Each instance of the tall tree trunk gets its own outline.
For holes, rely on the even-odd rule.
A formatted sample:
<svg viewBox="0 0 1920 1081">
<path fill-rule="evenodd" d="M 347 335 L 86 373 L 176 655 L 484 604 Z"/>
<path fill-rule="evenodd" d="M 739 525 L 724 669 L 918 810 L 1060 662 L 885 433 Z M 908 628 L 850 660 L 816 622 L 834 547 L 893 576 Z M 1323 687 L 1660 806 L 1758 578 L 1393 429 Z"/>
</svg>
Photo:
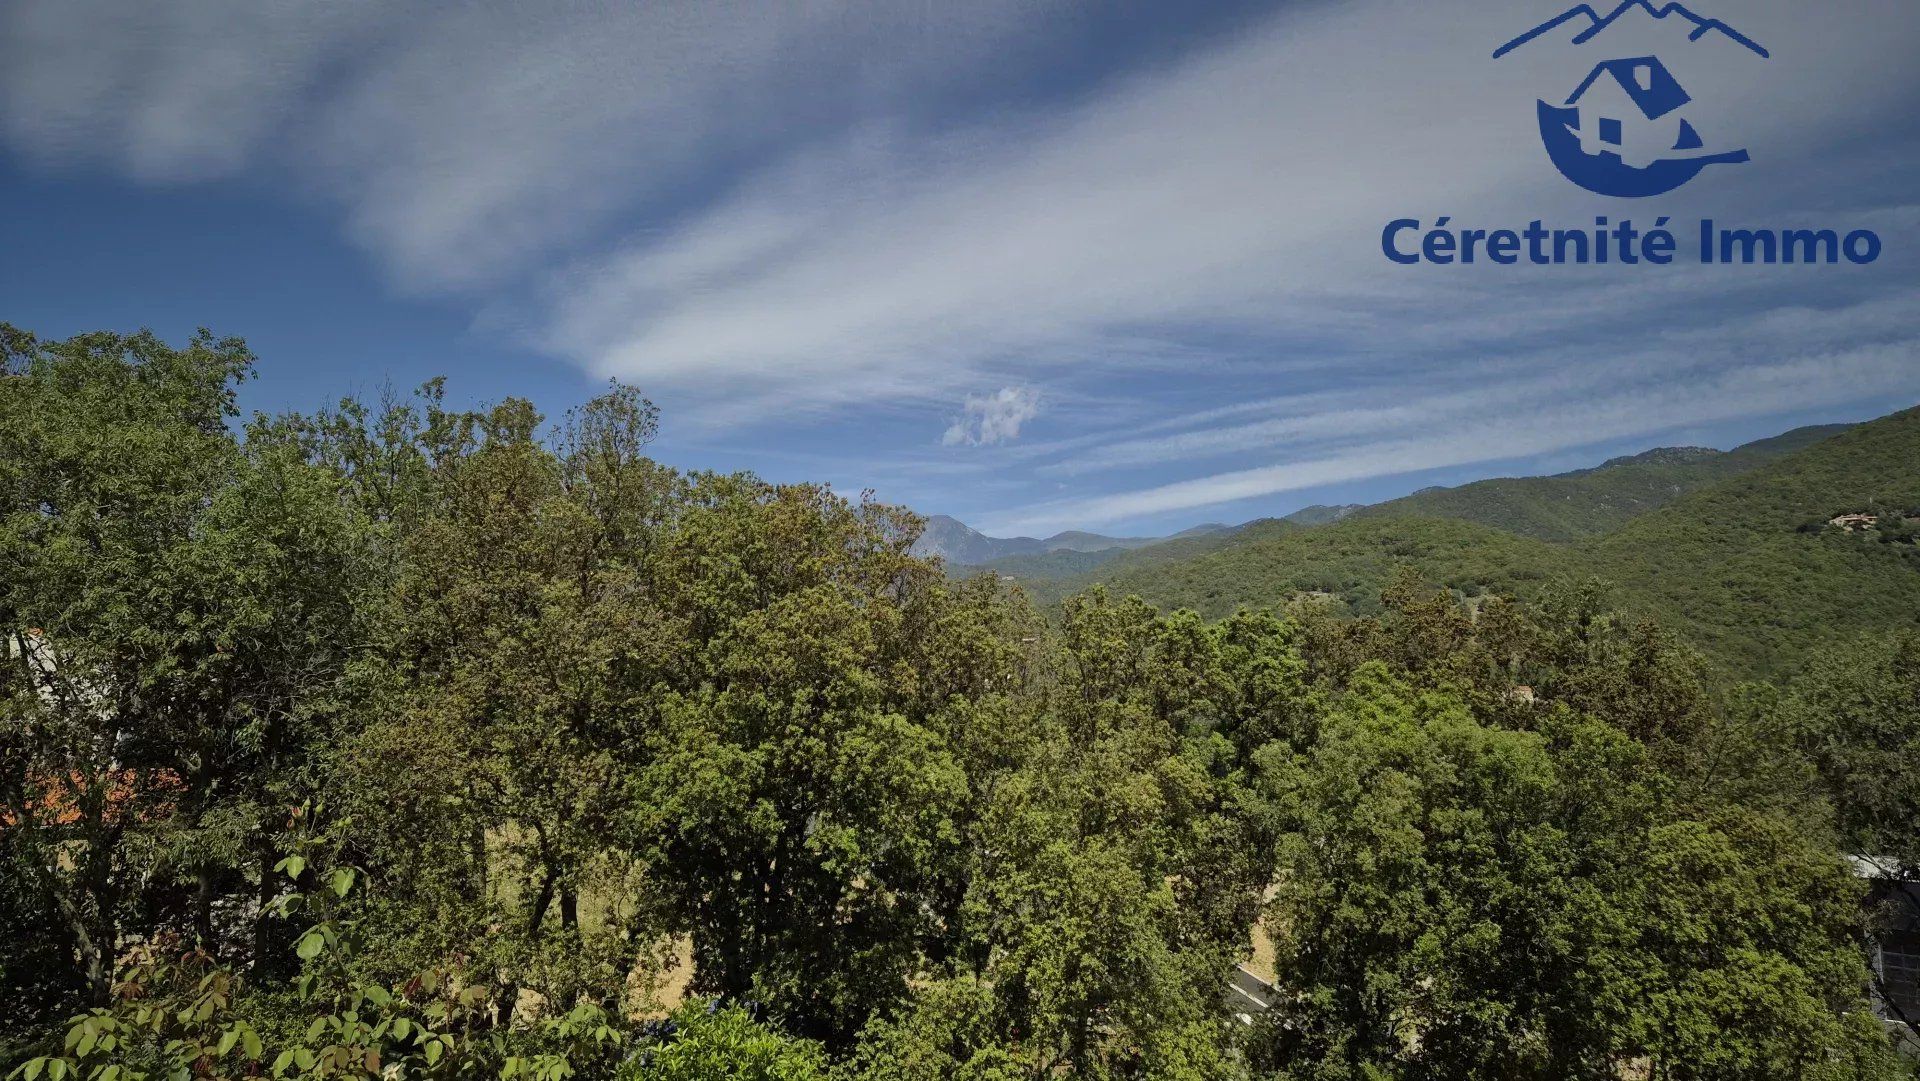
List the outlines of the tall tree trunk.
<svg viewBox="0 0 1920 1081">
<path fill-rule="evenodd" d="M 212 905 L 215 893 L 213 868 L 203 862 L 195 871 L 195 883 L 193 921 L 195 933 L 200 947 L 218 957 L 220 944 L 216 940 L 212 917 Z"/>
<path fill-rule="evenodd" d="M 546 874 L 527 914 L 526 933 L 530 942 L 537 942 L 547 912 L 555 896 L 555 878 L 550 874 Z M 504 1028 L 509 1024 L 516 1008 L 520 990 L 520 984 L 517 978 L 510 978 L 496 999 L 496 1026 Z"/>
<path fill-rule="evenodd" d="M 279 878 L 274 869 L 278 861 L 269 830 L 262 826 L 255 842 L 255 860 L 258 876 L 252 947 L 252 968 L 256 984 L 270 984 L 287 971 L 284 951 L 278 948 L 280 936 L 276 922 L 269 914 L 270 907 L 278 896 L 281 888 Z"/>
</svg>

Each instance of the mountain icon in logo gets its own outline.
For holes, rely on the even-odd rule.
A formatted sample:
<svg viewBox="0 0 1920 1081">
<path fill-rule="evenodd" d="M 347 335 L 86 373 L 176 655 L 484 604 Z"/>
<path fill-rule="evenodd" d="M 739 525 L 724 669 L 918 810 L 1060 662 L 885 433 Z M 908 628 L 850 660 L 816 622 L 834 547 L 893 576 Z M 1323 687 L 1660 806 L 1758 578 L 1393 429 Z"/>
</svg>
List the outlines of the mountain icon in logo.
<svg viewBox="0 0 1920 1081">
<path fill-rule="evenodd" d="M 1585 44 L 1615 25 L 1630 12 L 1638 10 L 1656 20 L 1676 17 L 1693 26 L 1687 35 L 1689 41 L 1699 41 L 1710 33 L 1716 33 L 1748 49 L 1763 59 L 1770 57 L 1769 51 L 1720 20 L 1703 18 L 1676 1 L 1656 9 L 1649 0 L 1625 0 L 1603 18 L 1590 6 L 1583 3 L 1507 42 L 1494 52 L 1493 57 L 1498 59 L 1518 48 L 1566 24 L 1585 18 L 1588 24 L 1573 37 L 1571 43 L 1577 45 Z"/>
<path fill-rule="evenodd" d="M 1667 193 L 1689 182 L 1710 165 L 1744 163 L 1751 159 L 1746 149 L 1713 150 L 1682 111 L 1694 99 L 1656 55 L 1642 55 L 1604 60 L 1591 66 L 1563 104 L 1537 102 L 1538 127 L 1549 157 L 1564 176 L 1589 191 L 1614 197 L 1639 198 Z M 1690 44 L 1713 34 L 1767 59 L 1768 50 L 1720 20 L 1703 18 L 1676 2 L 1657 8 L 1647 0 L 1626 0 L 1604 17 L 1583 3 L 1505 43 L 1492 54 L 1497 59 L 1564 26 L 1579 27 L 1568 44 L 1583 46 L 1595 41 L 1630 13 L 1638 12 L 1658 21 L 1678 19 Z"/>
</svg>

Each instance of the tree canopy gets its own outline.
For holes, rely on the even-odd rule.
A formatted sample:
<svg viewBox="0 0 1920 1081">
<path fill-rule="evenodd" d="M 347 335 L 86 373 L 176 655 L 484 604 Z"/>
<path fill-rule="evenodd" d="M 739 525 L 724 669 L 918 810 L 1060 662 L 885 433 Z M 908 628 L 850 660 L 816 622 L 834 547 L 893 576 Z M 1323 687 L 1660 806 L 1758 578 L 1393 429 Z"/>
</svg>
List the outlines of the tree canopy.
<svg viewBox="0 0 1920 1081">
<path fill-rule="evenodd" d="M 525 400 L 455 409 L 438 380 L 408 397 L 242 420 L 234 392 L 256 362 L 242 343 L 201 334 L 177 349 L 148 333 L 42 341 L 8 328 L 0 384 L 0 952 L 0 1061 L 22 1078 L 441 1077 L 681 1079 L 1894 1078 L 1907 1068 L 1872 1010 L 1856 852 L 1914 865 L 1916 643 L 1899 638 L 1832 653 L 1792 684 L 1728 687 L 1688 644 L 1567 565 L 1544 566 L 1523 597 L 1449 591 L 1384 541 L 1365 604 L 1193 613 L 1095 587 L 1047 611 L 996 577 L 956 580 L 910 551 L 922 521 L 905 509 L 745 474 L 682 473 L 648 457 L 661 417 L 635 389 L 620 385 L 550 422 Z M 1269 980 L 1259 1009 L 1231 997 L 1239 964 Z"/>
</svg>

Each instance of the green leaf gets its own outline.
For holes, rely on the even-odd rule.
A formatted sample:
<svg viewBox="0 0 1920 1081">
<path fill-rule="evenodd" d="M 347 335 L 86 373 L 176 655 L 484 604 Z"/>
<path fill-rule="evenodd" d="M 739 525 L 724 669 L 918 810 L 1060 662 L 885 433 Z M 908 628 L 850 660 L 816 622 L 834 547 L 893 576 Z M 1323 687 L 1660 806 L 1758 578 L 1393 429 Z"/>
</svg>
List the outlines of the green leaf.
<svg viewBox="0 0 1920 1081">
<path fill-rule="evenodd" d="M 249 1026 L 244 1029 L 242 1037 L 244 1053 L 251 1060 L 258 1060 L 264 1051 L 260 1036 Z"/>
<path fill-rule="evenodd" d="M 343 867 L 335 870 L 331 876 L 331 888 L 338 897 L 345 897 L 353 886 L 355 874 L 352 868 Z"/>
<path fill-rule="evenodd" d="M 289 879 L 297 879 L 304 871 L 306 867 L 306 861 L 304 857 L 297 855 L 291 855 L 282 860 L 279 866 L 283 869 Z"/>
<path fill-rule="evenodd" d="M 240 1035 L 238 1028 L 229 1028 L 222 1036 L 216 1046 L 215 1057 L 222 1057 L 228 1054 L 238 1042 Z"/>
<path fill-rule="evenodd" d="M 325 945 L 325 939 L 318 929 L 313 929 L 303 935 L 296 946 L 296 953 L 303 960 L 311 960 L 320 954 Z"/>
<path fill-rule="evenodd" d="M 294 1053 L 291 1048 L 280 1053 L 273 1064 L 272 1073 L 276 1076 L 283 1075 L 287 1067 L 293 1062 Z"/>
</svg>

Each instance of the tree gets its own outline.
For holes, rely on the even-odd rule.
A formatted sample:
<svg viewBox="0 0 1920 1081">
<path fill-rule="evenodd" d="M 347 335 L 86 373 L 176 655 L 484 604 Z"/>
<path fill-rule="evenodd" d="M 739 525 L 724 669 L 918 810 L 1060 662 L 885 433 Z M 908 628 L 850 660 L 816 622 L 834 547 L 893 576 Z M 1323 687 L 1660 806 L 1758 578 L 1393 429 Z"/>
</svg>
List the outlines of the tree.
<svg viewBox="0 0 1920 1081">
<path fill-rule="evenodd" d="M 1839 827 L 1850 850 L 1907 868 L 1911 877 L 1920 878 L 1920 838 L 1913 825 L 1920 820 L 1920 636 L 1910 633 L 1864 639 L 1845 649 L 1819 655 L 1795 687 L 1787 705 L 1801 748 L 1814 764 L 1839 813 Z"/>
<path fill-rule="evenodd" d="M 1333 1078 L 1380 1076 L 1614 1077 L 1627 1068 L 1663 1077 L 1736 1078 L 1893 1076 L 1894 1060 L 1864 1006 L 1865 974 L 1854 933 L 1859 891 L 1844 862 L 1808 841 L 1793 824 L 1738 808 L 1695 815 L 1677 800 L 1650 751 L 1610 724 L 1556 709 L 1535 732 L 1489 728 L 1455 696 L 1413 689 L 1379 669 L 1361 673 L 1309 754 L 1274 764 L 1267 781 L 1291 807 L 1295 826 L 1284 846 L 1278 890 L 1270 912 L 1282 996 L 1262 1056 L 1289 1076 Z"/>
<path fill-rule="evenodd" d="M 921 673 L 919 660 L 940 654 L 917 639 L 941 630 L 924 609 L 945 590 L 933 568 L 907 555 L 914 522 L 889 507 L 849 504 L 818 487 L 766 485 L 750 477 L 695 476 L 676 520 L 653 557 L 655 602 L 667 615 L 675 655 L 648 709 L 658 728 L 641 746 L 627 828 L 678 918 L 692 932 L 699 990 L 762 1001 L 800 1031 L 843 1042 L 881 1005 L 899 997 L 937 929 L 931 897 L 957 837 L 952 819 L 965 795 L 966 779 L 943 737 L 928 720 L 939 704 L 927 702 L 921 689 L 939 687 L 942 672 Z"/>
<path fill-rule="evenodd" d="M 333 478 L 265 434 L 243 447 L 231 431 L 235 388 L 254 360 L 241 343 L 200 334 L 178 351 L 143 333 L 85 335 L 53 344 L 14 335 L 0 389 L 0 486 L 7 502 L 0 530 L 0 624 L 10 643 L 0 694 L 7 736 L 0 787 L 23 866 L 60 917 L 96 1002 L 106 996 L 123 920 L 182 929 L 217 951 L 229 943 L 215 923 L 214 901 L 265 870 L 253 844 L 280 817 L 337 705 L 338 683 L 355 650 L 356 522 L 338 498 Z"/>
</svg>

